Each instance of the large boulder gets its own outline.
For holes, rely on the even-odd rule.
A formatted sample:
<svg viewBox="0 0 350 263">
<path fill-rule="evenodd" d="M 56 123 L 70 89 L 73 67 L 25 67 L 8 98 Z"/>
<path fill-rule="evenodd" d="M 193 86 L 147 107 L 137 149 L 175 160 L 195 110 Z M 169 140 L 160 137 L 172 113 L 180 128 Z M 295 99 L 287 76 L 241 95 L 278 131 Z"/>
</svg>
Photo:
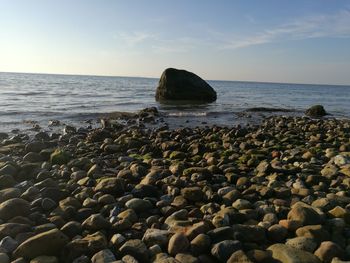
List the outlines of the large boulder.
<svg viewBox="0 0 350 263">
<path fill-rule="evenodd" d="M 315 105 L 306 110 L 305 114 L 308 116 L 313 117 L 322 117 L 326 115 L 327 115 L 327 113 L 322 105 Z"/>
<path fill-rule="evenodd" d="M 158 85 L 155 97 L 157 101 L 170 101 L 168 100 L 187 101 L 212 102 L 216 100 L 217 96 L 215 90 L 206 82 L 201 78 L 195 74 L 184 70 L 180 70 L 172 68 L 168 68 L 163 72 Z"/>
</svg>

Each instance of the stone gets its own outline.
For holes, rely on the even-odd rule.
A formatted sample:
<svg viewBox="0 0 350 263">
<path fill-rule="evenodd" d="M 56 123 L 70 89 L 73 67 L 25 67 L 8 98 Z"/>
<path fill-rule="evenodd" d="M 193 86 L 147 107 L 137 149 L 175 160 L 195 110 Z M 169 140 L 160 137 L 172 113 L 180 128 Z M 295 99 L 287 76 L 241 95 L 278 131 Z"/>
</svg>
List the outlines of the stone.
<svg viewBox="0 0 350 263">
<path fill-rule="evenodd" d="M 1 175 L 0 178 L 0 189 L 4 189 L 9 188 L 13 186 L 17 183 L 13 177 L 14 176 L 8 175 Z"/>
<path fill-rule="evenodd" d="M 189 201 L 198 202 L 198 201 L 202 201 L 204 195 L 201 188 L 199 187 L 186 187 L 182 189 L 181 190 L 181 195 Z"/>
<path fill-rule="evenodd" d="M 105 236 L 100 232 L 95 232 L 94 234 L 88 235 L 83 238 L 78 238 L 73 240 L 66 245 L 62 253 L 65 259 L 69 262 L 73 261 L 76 258 L 85 254 L 93 254 L 107 248 L 108 244 Z"/>
<path fill-rule="evenodd" d="M 238 210 L 249 209 L 253 206 L 252 205 L 248 200 L 241 199 L 237 199 L 232 205 L 232 207 L 233 207 Z"/>
<path fill-rule="evenodd" d="M 61 149 L 56 149 L 50 156 L 50 161 L 52 164 L 56 164 L 60 165 L 65 164 L 69 162 L 71 158 L 70 154 L 69 154 L 65 151 Z"/>
<path fill-rule="evenodd" d="M 126 210 L 125 210 L 117 215 L 118 218 L 127 220 L 133 223 L 137 222 L 138 218 L 138 217 L 134 210 L 132 209 L 128 209 Z"/>
<path fill-rule="evenodd" d="M 283 243 L 288 234 L 288 230 L 284 227 L 278 224 L 275 224 L 268 228 L 267 236 L 269 240 L 270 240 L 275 243 Z"/>
<path fill-rule="evenodd" d="M 13 223 L 6 223 L 0 225 L 0 238 L 5 238 L 3 237 L 9 236 L 13 238 L 15 238 L 18 234 L 31 231 L 31 226 L 27 224 Z"/>
<path fill-rule="evenodd" d="M 317 211 L 310 206 L 309 206 L 301 202 L 297 202 L 299 203 L 294 204 L 287 217 L 289 220 L 293 220 L 298 221 L 303 225 L 315 225 L 321 223 L 321 216 L 316 212 Z"/>
<path fill-rule="evenodd" d="M 337 244 L 331 241 L 324 241 L 326 242 L 322 242 L 319 247 L 314 253 L 322 262 L 330 263 L 331 262 L 333 258 L 337 257 L 340 258 L 344 258 L 345 254 L 345 251 Z"/>
<path fill-rule="evenodd" d="M 268 247 L 268 250 L 272 251 L 272 257 L 282 263 L 301 263 L 299 262 L 308 263 L 321 263 L 321 262 L 316 256 L 309 252 L 308 252 L 298 249 L 292 247 L 284 244 L 275 244 Z"/>
<path fill-rule="evenodd" d="M 57 229 L 53 229 L 36 235 L 28 239 L 19 245 L 17 249 L 13 253 L 15 257 L 23 257 L 31 259 L 41 255 L 54 256 L 59 254 L 63 248 L 69 241 L 68 237 L 64 235 L 61 231 Z"/>
<path fill-rule="evenodd" d="M 31 260 L 30 263 L 59 263 L 59 261 L 57 257 L 51 256 L 41 256 L 37 257 Z"/>
<path fill-rule="evenodd" d="M 129 255 L 125 255 L 124 257 L 123 255 L 121 262 L 117 261 L 114 262 L 116 263 L 138 263 L 140 262 L 133 257 Z"/>
<path fill-rule="evenodd" d="M 314 105 L 312 106 L 306 110 L 305 114 L 308 116 L 313 117 L 322 117 L 326 115 L 327 115 L 327 114 L 323 106 L 321 105 Z"/>
<path fill-rule="evenodd" d="M 161 247 L 166 247 L 170 238 L 171 232 L 170 232 L 167 230 L 162 230 L 150 228 L 148 228 L 144 234 L 142 240 L 148 247 L 150 247 L 154 245 L 158 245 Z"/>
<path fill-rule="evenodd" d="M 232 228 L 234 233 L 234 237 L 243 242 L 251 242 L 258 243 L 262 244 L 266 242 L 266 232 L 264 228 L 260 226 L 249 225 L 237 224 L 238 225 L 233 225 Z"/>
<path fill-rule="evenodd" d="M 5 236 L 0 242 L 0 251 L 2 250 L 6 252 L 7 253 L 12 253 L 17 247 L 18 246 L 18 242 L 16 240 L 9 236 Z"/>
<path fill-rule="evenodd" d="M 82 230 L 82 226 L 80 222 L 72 221 L 69 222 L 62 226 L 60 230 L 66 235 L 71 238 L 75 237 L 76 236 L 81 234 Z"/>
<path fill-rule="evenodd" d="M 226 240 L 222 241 L 213 245 L 211 250 L 211 254 L 220 262 L 227 262 L 227 261 L 234 252 L 241 249 L 242 247 L 241 243 L 239 241 L 235 240 Z"/>
<path fill-rule="evenodd" d="M 0 203 L 4 202 L 5 201 L 13 198 L 17 198 L 21 196 L 21 192 L 20 189 L 16 188 L 7 188 L 0 191 Z"/>
<path fill-rule="evenodd" d="M 200 263 L 199 259 L 189 254 L 180 253 L 175 256 L 175 258 L 176 260 L 182 263 Z"/>
<path fill-rule="evenodd" d="M 183 253 L 187 251 L 189 247 L 190 244 L 185 234 L 181 233 L 176 233 L 170 238 L 168 246 L 168 253 L 173 256 L 174 256 L 179 253 Z"/>
<path fill-rule="evenodd" d="M 157 101 L 176 100 L 187 100 L 194 101 L 211 102 L 215 101 L 217 97 L 216 93 L 212 87 L 197 75 L 193 73 L 184 70 L 180 70 L 172 68 L 168 68 L 163 72 L 161 77 L 157 88 L 155 97 Z"/>
<path fill-rule="evenodd" d="M 0 175 L 9 175 L 13 176 L 16 175 L 17 171 L 17 168 L 14 166 L 10 164 L 8 164 L 4 166 L 0 169 Z"/>
<path fill-rule="evenodd" d="M 253 261 L 249 259 L 249 257 L 241 250 L 237 250 L 239 251 L 234 252 L 230 257 L 227 262 L 228 263 L 253 263 Z"/>
<path fill-rule="evenodd" d="M 104 229 L 108 229 L 111 227 L 111 223 L 100 214 L 94 214 L 89 217 L 82 223 L 82 227 L 89 230 L 95 231 Z"/>
<path fill-rule="evenodd" d="M 194 238 L 191 242 L 190 245 L 191 251 L 194 255 L 198 256 L 198 255 L 206 253 L 208 251 L 209 251 L 211 244 L 211 240 L 209 236 L 205 234 L 200 234 Z"/>
<path fill-rule="evenodd" d="M 139 213 L 147 211 L 153 208 L 153 206 L 149 201 L 137 198 L 134 198 L 126 202 L 125 206 L 130 209 L 132 209 L 137 213 Z"/>
<path fill-rule="evenodd" d="M 4 220 L 8 220 L 14 217 L 19 216 L 25 216 L 29 215 L 30 211 L 30 203 L 27 201 L 20 198 L 12 198 L 0 204 L 0 219 Z"/>
<path fill-rule="evenodd" d="M 100 251 L 95 254 L 94 255 L 91 259 L 92 263 L 111 263 L 117 260 L 116 259 L 116 258 L 111 250 L 107 249 L 103 249 L 105 250 Z"/>
<path fill-rule="evenodd" d="M 42 156 L 38 153 L 32 152 L 27 153 L 23 158 L 23 161 L 26 162 L 33 163 L 37 162 L 41 162 L 43 160 Z"/>
<path fill-rule="evenodd" d="M 10 263 L 10 259 L 8 255 L 5 253 L 1 253 L 0 251 L 0 262 L 3 263 Z"/>
<path fill-rule="evenodd" d="M 115 177 L 110 177 L 112 178 L 105 178 L 101 179 L 97 185 L 96 184 L 95 190 L 96 192 L 100 191 L 100 192 L 112 194 L 121 195 L 124 193 L 124 185 L 123 180 Z"/>
<path fill-rule="evenodd" d="M 317 243 L 322 243 L 320 242 L 328 240 L 330 239 L 330 235 L 328 231 L 321 225 L 309 225 L 307 226 L 301 227 L 296 230 L 296 235 L 299 237 L 306 237 L 314 239 Z"/>
<path fill-rule="evenodd" d="M 316 249 L 318 245 L 317 246 L 317 242 L 314 241 L 314 239 L 306 237 L 296 237 L 287 240 L 286 245 L 288 245 L 295 248 L 313 253 Z"/>
<path fill-rule="evenodd" d="M 149 262 L 149 255 L 148 250 L 146 246 L 141 240 L 137 239 L 133 239 L 126 241 L 119 249 L 120 253 L 123 255 L 128 255 L 128 254 L 132 256 L 141 262 Z"/>
</svg>

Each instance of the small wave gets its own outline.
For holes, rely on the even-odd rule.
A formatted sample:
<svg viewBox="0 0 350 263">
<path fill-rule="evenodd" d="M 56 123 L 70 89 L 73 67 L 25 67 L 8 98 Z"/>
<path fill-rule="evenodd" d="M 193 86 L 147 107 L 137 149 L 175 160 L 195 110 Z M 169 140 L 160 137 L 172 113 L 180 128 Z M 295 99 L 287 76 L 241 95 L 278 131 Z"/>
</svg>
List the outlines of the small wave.
<svg viewBox="0 0 350 263">
<path fill-rule="evenodd" d="M 48 93 L 44 92 L 4 92 L 0 94 L 3 95 L 18 96 L 30 96 L 45 95 Z"/>
<path fill-rule="evenodd" d="M 171 113 L 166 113 L 167 116 L 172 117 L 203 117 L 208 115 L 208 112 L 169 112 Z"/>
</svg>

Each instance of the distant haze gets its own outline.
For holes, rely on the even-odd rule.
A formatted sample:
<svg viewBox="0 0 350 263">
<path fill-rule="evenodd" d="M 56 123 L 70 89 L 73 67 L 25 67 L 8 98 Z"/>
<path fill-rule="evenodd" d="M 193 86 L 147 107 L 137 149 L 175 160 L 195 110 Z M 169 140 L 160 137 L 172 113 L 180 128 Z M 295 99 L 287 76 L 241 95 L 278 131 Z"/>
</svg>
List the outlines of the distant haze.
<svg viewBox="0 0 350 263">
<path fill-rule="evenodd" d="M 94 0 L 33 0 L 2 0 L 0 4 L 1 11 L 0 22 L 0 72 L 20 72 L 128 76 L 159 77 L 163 70 L 168 67 L 182 68 L 192 71 L 206 79 L 223 80 L 244 80 L 274 82 L 336 84 L 350 84 L 350 2 L 345 0 L 320 1 L 316 0 L 305 1 L 269 0 L 264 1 L 224 0 L 218 1 L 198 0 L 152 0 L 148 1 L 132 0 L 125 1 L 117 0 L 98 1 Z"/>
</svg>

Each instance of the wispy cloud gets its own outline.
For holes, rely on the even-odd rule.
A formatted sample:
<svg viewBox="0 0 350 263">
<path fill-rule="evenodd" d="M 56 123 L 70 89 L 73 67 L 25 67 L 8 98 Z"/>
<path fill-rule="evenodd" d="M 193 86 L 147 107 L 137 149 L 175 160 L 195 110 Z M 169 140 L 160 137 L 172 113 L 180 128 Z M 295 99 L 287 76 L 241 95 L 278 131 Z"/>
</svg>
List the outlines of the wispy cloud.
<svg viewBox="0 0 350 263">
<path fill-rule="evenodd" d="M 115 39 L 122 42 L 126 47 L 131 48 L 146 46 L 153 52 L 158 53 L 183 53 L 190 52 L 201 47 L 219 50 L 228 49 L 236 49 L 271 43 L 316 38 L 332 37 L 333 38 L 350 38 L 350 9 L 345 9 L 333 14 L 321 14 L 310 16 L 296 18 L 286 23 L 273 27 L 264 29 L 259 32 L 252 33 L 244 35 L 236 35 L 233 37 L 228 36 L 229 33 L 207 28 L 201 30 L 202 35 L 192 36 L 182 36 L 172 37 L 166 36 L 160 32 L 155 33 L 142 31 L 120 32 L 114 36 Z M 249 23 L 260 23 L 254 18 L 248 15 L 245 17 Z"/>
<path fill-rule="evenodd" d="M 290 40 L 297 40 L 313 38 L 319 38 L 328 37 L 339 38 L 350 37 L 350 10 L 343 10 L 335 14 L 329 15 L 317 15 L 296 19 L 293 21 L 270 29 L 266 29 L 261 32 L 258 32 L 252 35 L 241 36 L 226 40 L 220 47 L 224 49 L 234 49 L 275 42 Z"/>
<path fill-rule="evenodd" d="M 152 40 L 155 39 L 156 36 L 153 34 L 146 32 L 138 31 L 134 31 L 136 32 L 121 32 L 115 35 L 114 34 L 114 39 L 123 41 L 125 43 L 129 46 L 134 46 L 142 43 L 148 40 Z"/>
</svg>

